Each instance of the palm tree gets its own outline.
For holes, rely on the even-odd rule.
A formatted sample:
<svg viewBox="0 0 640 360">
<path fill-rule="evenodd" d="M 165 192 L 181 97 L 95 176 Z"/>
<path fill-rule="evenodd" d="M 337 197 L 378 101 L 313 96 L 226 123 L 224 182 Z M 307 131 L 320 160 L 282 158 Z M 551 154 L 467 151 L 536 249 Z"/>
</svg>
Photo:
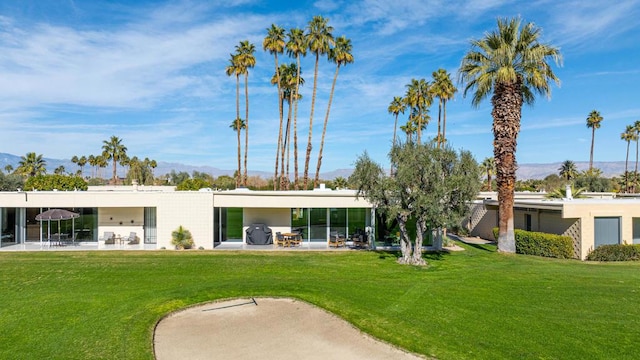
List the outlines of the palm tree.
<svg viewBox="0 0 640 360">
<path fill-rule="evenodd" d="M 241 118 L 237 118 L 232 121 L 229 127 L 237 133 L 237 143 L 238 159 L 237 157 L 238 165 L 238 169 L 236 177 L 236 188 L 240 186 L 242 174 L 240 170 L 241 162 L 241 144 L 240 135 L 242 130 L 245 129 L 245 123 Z"/>
<path fill-rule="evenodd" d="M 93 155 L 89 155 L 87 159 L 87 161 L 92 168 L 91 176 L 92 178 L 97 176 L 96 165 L 97 167 L 97 161 L 95 156 Z"/>
<path fill-rule="evenodd" d="M 406 141 L 408 142 L 412 142 L 413 138 L 413 134 L 416 133 L 417 129 L 417 125 L 411 120 L 410 120 L 404 125 L 400 126 L 401 131 L 403 131 L 406 135 Z"/>
<path fill-rule="evenodd" d="M 481 170 L 487 175 L 487 183 L 486 187 L 487 191 L 492 191 L 492 176 L 495 172 L 495 159 L 492 157 L 488 157 L 483 160 L 483 161 L 480 166 Z"/>
<path fill-rule="evenodd" d="M 640 136 L 640 120 L 636 120 L 638 121 L 635 121 L 633 126 L 635 131 L 636 137 L 635 136 L 636 148 L 635 164 L 634 173 L 634 180 L 632 188 L 632 192 L 635 193 L 636 189 L 636 185 L 638 181 L 638 154 L 639 156 L 638 148 L 639 150 L 638 143 L 638 139 Z"/>
<path fill-rule="evenodd" d="M 289 154 L 291 131 L 292 104 L 294 103 L 294 96 L 298 81 L 297 76 L 299 72 L 295 63 L 287 64 L 282 64 L 279 69 L 280 81 L 280 89 L 282 92 L 281 101 L 283 109 L 285 100 L 288 105 L 288 112 L 286 124 L 284 131 L 281 127 L 280 131 L 285 133 L 278 145 L 280 150 L 279 156 L 281 160 L 281 170 L 279 176 L 276 168 L 276 176 L 274 179 L 274 187 L 276 187 L 278 182 L 281 190 L 288 186 L 289 182 Z M 274 85 L 278 80 L 275 74 L 270 81 Z M 285 152 L 287 156 L 286 175 L 284 174 L 285 170 Z M 300 77 L 300 84 L 304 84 L 304 79 Z M 275 179 L 279 179 L 276 183 Z"/>
<path fill-rule="evenodd" d="M 421 144 L 421 133 L 428 123 L 429 119 L 428 110 L 432 102 L 432 97 L 430 89 L 430 84 L 424 79 L 412 79 L 410 84 L 406 85 L 407 89 L 405 96 L 405 102 L 410 109 L 410 119 L 416 123 L 417 129 L 417 142 Z"/>
<path fill-rule="evenodd" d="M 345 65 L 353 63 L 354 59 L 351 52 L 352 50 L 351 40 L 346 38 L 344 35 L 335 40 L 335 46 L 330 49 L 328 57 L 330 61 L 334 62 L 336 65 L 336 69 L 333 80 L 327 107 L 327 110 L 324 122 L 322 135 L 321 139 L 317 165 L 314 182 L 314 187 L 318 187 L 319 183 L 319 176 L 322 160 L 323 149 L 328 121 L 337 78 L 341 65 Z"/>
<path fill-rule="evenodd" d="M 87 163 L 87 157 L 83 155 L 79 158 L 77 163 L 80 168 L 80 171 L 81 177 L 84 177 L 83 170 L 84 167 Z"/>
<path fill-rule="evenodd" d="M 79 160 L 79 157 L 75 155 L 71 158 L 71 162 L 74 164 L 77 164 Z"/>
<path fill-rule="evenodd" d="M 118 179 L 117 174 L 117 164 L 121 158 L 125 158 L 127 149 L 122 143 L 122 139 L 115 136 L 111 136 L 110 140 L 104 140 L 102 148 L 103 150 L 103 156 L 105 160 L 112 160 L 112 180 L 113 184 L 117 184 Z"/>
<path fill-rule="evenodd" d="M 603 118 L 598 111 L 594 110 L 590 112 L 590 113 L 587 119 L 587 124 L 586 122 L 587 127 L 592 129 L 592 138 L 591 143 L 590 158 L 589 169 L 592 169 L 593 165 L 593 154 L 594 146 L 595 130 L 600 128 L 600 124 Z"/>
<path fill-rule="evenodd" d="M 236 52 L 238 56 L 238 60 L 241 65 L 242 72 L 245 76 L 245 107 L 246 115 L 244 120 L 245 122 L 245 137 L 244 160 L 243 186 L 247 186 L 247 177 L 248 145 L 249 123 L 249 108 L 248 85 L 249 68 L 253 68 L 256 64 L 256 60 L 254 55 L 256 47 L 247 40 L 239 42 L 241 43 L 236 46 Z"/>
<path fill-rule="evenodd" d="M 328 26 L 328 20 L 320 16 L 314 16 L 307 26 L 307 32 L 305 35 L 309 50 L 315 54 L 314 81 L 312 94 L 309 127 L 308 140 L 306 152 L 305 165 L 303 177 L 303 188 L 306 189 L 308 184 L 308 171 L 312 147 L 312 133 L 314 110 L 316 95 L 319 58 L 321 54 L 326 54 L 335 43 L 332 33 L 334 27 Z"/>
<path fill-rule="evenodd" d="M 390 104 L 388 108 L 389 113 L 395 116 L 393 139 L 392 146 L 396 146 L 396 134 L 398 118 L 399 114 L 404 112 L 406 108 L 406 105 L 402 97 L 395 96 Z M 390 166 L 390 176 L 393 170 Z"/>
<path fill-rule="evenodd" d="M 567 181 L 569 181 L 574 178 L 578 175 L 578 171 L 576 166 L 574 162 L 570 160 L 565 160 L 558 169 L 559 173 L 558 175 L 563 178 Z"/>
<path fill-rule="evenodd" d="M 98 177 L 102 177 L 102 171 L 99 169 L 106 168 L 108 164 L 107 158 L 104 153 L 96 157 L 96 162 L 98 169 L 97 168 Z"/>
<path fill-rule="evenodd" d="M 4 169 L 7 174 L 11 173 L 14 169 L 12 165 L 9 164 L 5 166 Z"/>
<path fill-rule="evenodd" d="M 621 133 L 621 139 L 627 142 L 626 156 L 625 161 L 625 170 L 624 174 L 625 180 L 625 192 L 629 192 L 628 169 L 628 163 L 630 143 L 632 141 L 638 141 L 638 135 L 633 125 L 627 125 L 625 131 L 625 132 Z"/>
<path fill-rule="evenodd" d="M 276 184 L 275 180 L 278 175 L 278 168 L 280 148 L 282 141 L 283 117 L 283 96 L 281 88 L 280 73 L 278 61 L 278 54 L 282 54 L 285 46 L 285 39 L 284 41 L 285 31 L 284 29 L 274 24 L 272 24 L 270 28 L 267 29 L 267 35 L 263 41 L 263 50 L 269 51 L 270 54 L 274 55 L 275 65 L 275 72 L 278 95 L 279 117 L 279 133 L 276 153 L 274 177 L 274 190 L 276 190 Z"/>
<path fill-rule="evenodd" d="M 242 156 L 240 142 L 240 132 L 235 129 L 241 129 L 245 128 L 239 123 L 243 121 L 240 117 L 239 94 L 239 76 L 243 73 L 242 66 L 239 61 L 238 55 L 230 54 L 229 65 L 225 68 L 225 73 L 229 76 L 235 75 L 236 79 L 236 117 L 234 121 L 237 123 L 233 126 L 231 126 L 234 131 L 237 131 L 238 141 L 237 160 L 238 164 L 238 168 L 237 170 L 238 174 L 242 174 L 241 164 L 241 160 Z M 239 175 L 236 179 L 236 188 L 240 186 L 239 179 L 240 179 Z"/>
<path fill-rule="evenodd" d="M 295 57 L 297 69 L 296 81 L 296 85 L 293 96 L 294 102 L 293 130 L 294 142 L 294 189 L 298 190 L 299 183 L 298 160 L 297 126 L 297 117 L 298 103 L 301 97 L 299 95 L 299 87 L 301 84 L 301 79 L 300 56 L 306 56 L 307 48 L 307 40 L 302 29 L 296 28 L 290 30 L 287 36 L 288 40 L 286 46 L 288 55 Z"/>
<path fill-rule="evenodd" d="M 63 175 L 65 171 L 65 168 L 62 164 L 54 169 L 54 174 L 61 175 Z"/>
<path fill-rule="evenodd" d="M 438 128 L 437 139 L 438 147 L 446 142 L 446 104 L 448 100 L 452 99 L 457 89 L 453 84 L 449 73 L 448 73 L 443 69 L 438 69 L 437 71 L 432 73 L 434 81 L 431 87 L 431 91 L 433 95 L 439 99 L 438 116 Z M 441 129 L 441 111 L 442 113 L 442 132 Z"/>
<path fill-rule="evenodd" d="M 30 152 L 23 156 L 22 156 L 17 168 L 16 172 L 27 177 L 32 177 L 44 174 L 46 173 L 46 162 L 43 158 L 43 154 L 36 155 L 36 152 Z"/>
<path fill-rule="evenodd" d="M 521 19 L 497 19 L 497 30 L 486 34 L 482 40 L 471 40 L 471 49 L 463 58 L 459 72 L 461 81 L 466 83 L 464 94 L 475 88 L 472 104 L 477 107 L 481 101 L 491 94 L 494 140 L 494 153 L 496 164 L 496 177 L 498 189 L 499 215 L 499 230 L 498 247 L 501 252 L 515 253 L 514 223 L 513 210 L 516 163 L 515 155 L 517 138 L 520 128 L 521 110 L 523 102 L 532 105 L 535 101 L 534 92 L 543 95 L 550 96 L 550 81 L 559 82 L 546 59 L 551 58 L 558 64 L 562 61 L 558 48 L 538 42 L 541 30 L 532 23 L 528 23 L 521 27 Z"/>
</svg>

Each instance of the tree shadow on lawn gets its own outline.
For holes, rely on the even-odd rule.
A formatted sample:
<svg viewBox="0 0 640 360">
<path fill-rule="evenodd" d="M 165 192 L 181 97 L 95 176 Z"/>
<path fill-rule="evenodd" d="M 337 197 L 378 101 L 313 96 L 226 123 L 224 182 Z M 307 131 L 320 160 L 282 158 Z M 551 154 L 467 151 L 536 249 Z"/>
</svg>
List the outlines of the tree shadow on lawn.
<svg viewBox="0 0 640 360">
<path fill-rule="evenodd" d="M 450 255 L 450 252 L 445 250 L 446 251 L 423 251 L 422 258 L 428 261 L 435 261 L 442 260 L 446 257 Z M 381 260 L 385 260 L 389 258 L 393 258 L 397 259 L 401 257 L 401 252 L 398 250 L 376 250 Z"/>
</svg>

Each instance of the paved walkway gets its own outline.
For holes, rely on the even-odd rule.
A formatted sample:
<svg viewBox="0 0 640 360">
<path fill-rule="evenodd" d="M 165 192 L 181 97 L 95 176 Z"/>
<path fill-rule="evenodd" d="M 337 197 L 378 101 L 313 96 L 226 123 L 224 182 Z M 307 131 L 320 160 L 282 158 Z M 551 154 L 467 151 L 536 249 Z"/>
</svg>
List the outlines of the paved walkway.
<svg viewBox="0 0 640 360">
<path fill-rule="evenodd" d="M 154 332 L 154 348 L 156 359 L 181 359 L 185 360 L 206 359 L 269 359 L 292 360 L 304 359 L 308 360 L 343 359 L 384 360 L 425 359 L 374 339 L 360 331 L 345 321 L 321 309 L 301 301 L 281 298 L 258 298 L 254 299 L 237 299 L 200 305 L 172 314 L 159 322 Z"/>
</svg>

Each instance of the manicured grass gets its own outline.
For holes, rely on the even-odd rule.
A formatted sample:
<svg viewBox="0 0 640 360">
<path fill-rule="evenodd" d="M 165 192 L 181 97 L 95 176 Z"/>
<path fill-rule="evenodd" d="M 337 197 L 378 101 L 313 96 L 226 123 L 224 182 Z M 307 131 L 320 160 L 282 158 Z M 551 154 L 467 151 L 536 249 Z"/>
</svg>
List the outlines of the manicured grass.
<svg viewBox="0 0 640 360">
<path fill-rule="evenodd" d="M 0 253 L 0 358 L 54 359 L 152 359 L 152 335 L 154 324 L 169 312 L 193 304 L 223 298 L 254 296 L 288 296 L 314 303 L 339 315 L 370 334 L 415 352 L 443 359 L 637 359 L 637 342 L 640 337 L 640 263 L 601 264 L 497 254 L 494 247 L 465 246 L 466 252 L 427 256 L 431 266 L 423 268 L 396 265 L 394 254 L 371 252 L 229 252 L 225 251 L 89 252 L 56 252 Z"/>
</svg>

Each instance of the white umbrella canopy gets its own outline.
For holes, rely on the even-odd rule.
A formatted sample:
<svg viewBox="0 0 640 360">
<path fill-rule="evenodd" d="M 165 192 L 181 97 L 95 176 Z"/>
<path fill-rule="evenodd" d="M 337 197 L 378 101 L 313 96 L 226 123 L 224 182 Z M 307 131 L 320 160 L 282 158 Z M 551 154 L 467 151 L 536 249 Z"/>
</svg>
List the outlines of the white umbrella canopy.
<svg viewBox="0 0 640 360">
<path fill-rule="evenodd" d="M 50 231 L 50 220 L 58 220 L 58 232 L 60 232 L 60 221 L 65 220 L 78 218 L 81 215 L 64 209 L 50 209 L 35 216 L 36 221 L 47 221 L 49 222 L 47 238 L 49 239 L 51 238 Z"/>
</svg>

